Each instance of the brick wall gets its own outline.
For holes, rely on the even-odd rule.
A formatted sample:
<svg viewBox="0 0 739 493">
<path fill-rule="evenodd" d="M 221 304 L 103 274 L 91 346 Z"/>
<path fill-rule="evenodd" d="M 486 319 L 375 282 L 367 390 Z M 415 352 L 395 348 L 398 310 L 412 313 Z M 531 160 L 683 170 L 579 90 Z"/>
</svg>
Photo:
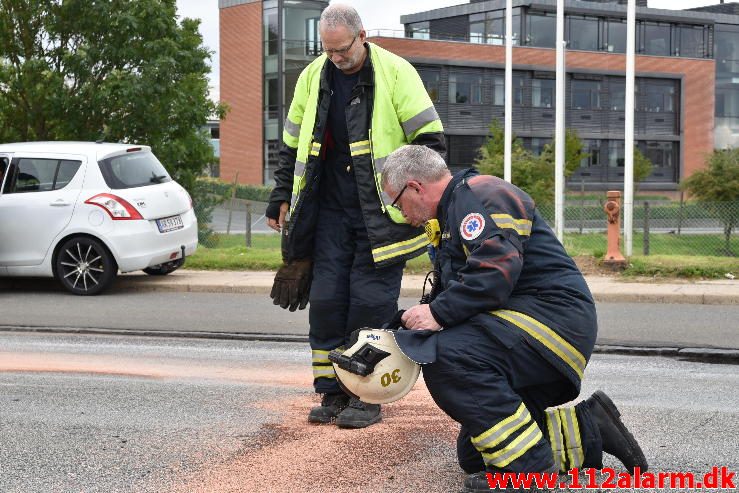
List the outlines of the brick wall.
<svg viewBox="0 0 739 493">
<path fill-rule="evenodd" d="M 715 84 L 715 61 L 672 57 L 638 56 L 636 62 L 636 75 L 668 74 L 681 76 L 683 81 L 681 92 L 682 98 L 682 110 L 681 123 L 683 138 L 680 175 L 681 180 L 704 166 L 706 155 L 713 151 L 713 135 Z M 434 60 L 445 63 L 497 64 L 504 67 L 506 50 L 501 46 L 490 46 L 466 43 L 374 37 L 371 41 L 413 62 L 433 63 Z M 566 51 L 567 71 L 587 70 L 625 73 L 625 55 L 576 51 Z M 513 51 L 513 60 L 515 68 L 523 66 L 554 70 L 555 64 L 555 49 L 516 47 Z"/>
<path fill-rule="evenodd" d="M 232 182 L 238 170 L 240 183 L 261 184 L 263 180 L 263 157 L 264 149 L 263 126 L 263 90 L 262 1 L 220 9 L 220 100 L 229 106 L 230 110 L 220 125 L 220 142 L 221 146 L 220 173 L 221 178 Z"/>
</svg>

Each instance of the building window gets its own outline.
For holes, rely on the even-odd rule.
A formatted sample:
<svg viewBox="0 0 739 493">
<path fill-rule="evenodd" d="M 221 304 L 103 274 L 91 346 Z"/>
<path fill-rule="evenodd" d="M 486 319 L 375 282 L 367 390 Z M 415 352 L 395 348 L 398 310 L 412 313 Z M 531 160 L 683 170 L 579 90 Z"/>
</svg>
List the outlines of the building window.
<svg viewBox="0 0 739 493">
<path fill-rule="evenodd" d="M 312 18 L 305 19 L 305 54 L 309 56 L 317 56 L 321 54 L 322 50 L 319 33 L 319 17 L 314 17 Z"/>
<path fill-rule="evenodd" d="M 483 13 L 480 14 L 471 14 L 469 17 L 469 41 L 472 43 L 486 44 L 485 14 Z"/>
<path fill-rule="evenodd" d="M 707 56 L 706 43 L 706 30 L 704 26 L 681 25 L 677 27 L 679 34 L 679 46 L 676 51 L 676 56 L 699 58 L 703 58 Z"/>
<path fill-rule="evenodd" d="M 542 138 L 535 138 L 522 138 L 520 139 L 524 147 L 525 148 L 530 151 L 537 156 L 541 155 L 546 145 L 552 142 L 550 139 Z"/>
<path fill-rule="evenodd" d="M 496 76 L 493 82 L 493 104 L 497 106 L 503 106 L 505 103 L 505 94 L 504 77 Z M 514 106 L 523 106 L 523 86 L 524 84 L 523 77 L 519 75 L 514 75 L 512 79 L 513 103 Z"/>
<path fill-rule="evenodd" d="M 264 103 L 265 119 L 277 119 L 279 110 L 278 101 L 278 78 L 268 78 L 265 81 Z"/>
<path fill-rule="evenodd" d="M 644 87 L 645 97 L 644 110 L 648 112 L 674 112 L 674 103 L 675 91 L 674 84 L 668 85 L 662 83 L 650 82 L 645 82 Z"/>
<path fill-rule="evenodd" d="M 671 28 L 670 24 L 660 23 L 644 22 L 642 26 L 643 35 L 641 44 L 642 48 L 641 52 L 648 55 L 669 56 L 671 53 L 671 38 L 670 34 Z"/>
<path fill-rule="evenodd" d="M 555 48 L 556 28 L 556 18 L 554 14 L 531 12 L 526 16 L 527 24 L 527 45 L 530 46 L 550 48 Z"/>
<path fill-rule="evenodd" d="M 623 168 L 625 160 L 624 145 L 624 140 L 610 140 L 608 143 L 608 168 Z"/>
<path fill-rule="evenodd" d="M 408 38 L 419 39 L 430 39 L 430 25 L 428 21 L 422 22 L 408 24 L 406 35 Z"/>
<path fill-rule="evenodd" d="M 598 19 L 593 17 L 573 17 L 569 17 L 569 43 L 568 48 L 578 50 L 598 51 L 600 47 L 599 38 L 599 26 Z"/>
<path fill-rule="evenodd" d="M 659 182 L 677 182 L 678 173 L 678 144 L 674 142 L 664 141 L 639 141 L 638 146 L 639 150 L 649 159 L 653 166 L 652 174 L 644 181 Z"/>
<path fill-rule="evenodd" d="M 613 111 L 625 111 L 625 82 L 615 82 L 611 81 L 610 84 L 610 109 Z"/>
<path fill-rule="evenodd" d="M 279 39 L 278 18 L 277 9 L 264 9 L 264 25 L 265 33 L 264 37 L 265 43 L 265 54 L 266 56 L 278 54 L 278 43 Z"/>
<path fill-rule="evenodd" d="M 718 83 L 725 82 L 730 83 L 734 77 L 739 77 L 739 26 L 733 26 L 726 24 L 717 24 L 715 27 L 715 42 L 716 54 L 715 52 L 717 81 Z"/>
<path fill-rule="evenodd" d="M 448 137 L 448 149 L 449 163 L 450 167 L 456 169 L 473 166 L 479 155 L 480 149 L 485 140 L 485 136 L 466 136 L 452 135 Z"/>
<path fill-rule="evenodd" d="M 716 116 L 719 117 L 739 119 L 739 90 L 733 90 L 725 88 L 717 88 L 716 93 Z"/>
<path fill-rule="evenodd" d="M 620 19 L 607 19 L 607 35 L 606 51 L 616 53 L 625 53 L 626 49 L 626 22 Z"/>
<path fill-rule="evenodd" d="M 470 28 L 470 42 L 475 43 L 497 45 L 504 45 L 505 37 L 505 11 L 500 10 L 477 14 L 472 14 L 469 16 Z M 514 28 L 514 44 L 518 44 L 516 43 L 518 29 Z M 520 17 L 514 17 L 514 27 L 517 19 L 520 24 Z"/>
<path fill-rule="evenodd" d="M 438 71 L 431 70 L 425 69 L 419 69 L 418 72 L 421 79 L 425 87 L 432 102 L 439 102 L 439 93 L 440 75 Z"/>
<path fill-rule="evenodd" d="M 581 160 L 580 165 L 581 168 L 589 168 L 601 166 L 600 157 L 601 140 L 585 139 L 583 142 L 582 152 L 587 155 Z"/>
<path fill-rule="evenodd" d="M 532 106 L 539 108 L 554 108 L 555 80 L 551 79 L 533 79 L 532 84 Z"/>
<path fill-rule="evenodd" d="M 571 95 L 572 109 L 591 110 L 595 110 L 600 109 L 600 81 L 584 80 L 575 80 L 577 79 L 571 81 Z"/>
<path fill-rule="evenodd" d="M 482 104 L 482 75 L 462 74 L 450 74 L 449 83 L 449 101 L 452 103 L 467 104 Z"/>
</svg>

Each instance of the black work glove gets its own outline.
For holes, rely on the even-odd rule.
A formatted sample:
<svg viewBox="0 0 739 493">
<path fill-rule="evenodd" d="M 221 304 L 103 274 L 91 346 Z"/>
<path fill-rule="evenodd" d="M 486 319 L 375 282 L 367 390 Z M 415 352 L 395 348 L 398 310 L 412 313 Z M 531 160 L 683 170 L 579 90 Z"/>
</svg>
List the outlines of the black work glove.
<svg viewBox="0 0 739 493">
<path fill-rule="evenodd" d="M 406 329 L 402 322 L 401 318 L 405 311 L 401 309 L 394 314 L 392 318 L 382 326 L 382 330 L 396 331 L 402 329 Z"/>
<path fill-rule="evenodd" d="M 294 260 L 287 264 L 283 264 L 276 274 L 272 289 L 270 295 L 275 305 L 279 305 L 281 308 L 288 309 L 292 312 L 298 309 L 304 309 L 308 303 L 312 276 L 312 261 L 308 259 Z"/>
</svg>

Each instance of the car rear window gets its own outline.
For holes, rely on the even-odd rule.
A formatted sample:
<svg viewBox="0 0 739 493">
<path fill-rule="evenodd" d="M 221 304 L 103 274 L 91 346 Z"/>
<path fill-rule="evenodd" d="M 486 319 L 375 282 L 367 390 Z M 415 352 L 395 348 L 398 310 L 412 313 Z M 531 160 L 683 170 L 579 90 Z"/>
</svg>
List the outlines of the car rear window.
<svg viewBox="0 0 739 493">
<path fill-rule="evenodd" d="M 151 152 L 133 152 L 115 156 L 99 161 L 99 167 L 107 185 L 112 189 L 119 189 L 132 188 L 168 182 L 172 180 L 163 166 Z"/>
</svg>

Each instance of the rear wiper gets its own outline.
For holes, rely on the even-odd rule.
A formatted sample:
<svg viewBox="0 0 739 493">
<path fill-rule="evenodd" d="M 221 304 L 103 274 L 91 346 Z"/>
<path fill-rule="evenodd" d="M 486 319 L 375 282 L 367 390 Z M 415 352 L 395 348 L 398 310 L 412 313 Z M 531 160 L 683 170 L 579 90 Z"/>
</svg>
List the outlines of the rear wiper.
<svg viewBox="0 0 739 493">
<path fill-rule="evenodd" d="M 162 179 L 163 180 L 168 177 L 166 176 L 168 175 L 156 175 L 152 174 L 154 175 L 150 178 L 150 182 L 153 183 L 162 183 Z"/>
</svg>

